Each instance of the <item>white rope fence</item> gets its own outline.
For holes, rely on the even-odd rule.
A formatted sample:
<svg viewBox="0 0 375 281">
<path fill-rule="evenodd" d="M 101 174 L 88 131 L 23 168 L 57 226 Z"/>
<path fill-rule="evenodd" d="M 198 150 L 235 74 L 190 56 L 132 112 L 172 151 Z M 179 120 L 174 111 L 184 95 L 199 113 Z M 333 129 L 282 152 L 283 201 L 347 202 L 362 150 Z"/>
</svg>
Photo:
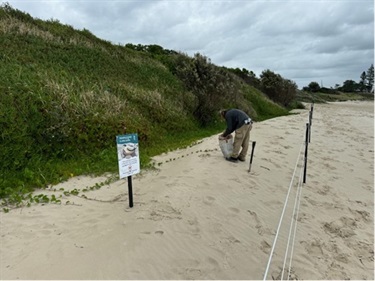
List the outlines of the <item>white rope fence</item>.
<svg viewBox="0 0 375 281">
<path fill-rule="evenodd" d="M 307 152 L 311 136 L 311 129 L 313 109 L 313 103 L 311 106 L 311 110 L 309 113 L 309 123 L 306 124 L 306 137 L 305 142 L 301 145 L 291 180 L 286 197 L 283 209 L 280 218 L 275 236 L 270 254 L 264 275 L 263 280 L 266 280 L 272 260 L 274 253 L 276 245 L 278 241 L 280 230 L 288 204 L 289 198 L 295 179 L 297 168 L 301 167 L 299 175 L 295 198 L 294 202 L 293 211 L 291 218 L 289 229 L 288 239 L 287 239 L 283 265 L 280 279 L 283 280 L 287 262 L 288 256 L 290 256 L 289 260 L 289 264 L 287 272 L 287 280 L 289 280 L 291 273 L 292 262 L 294 251 L 294 247 L 296 234 L 300 203 L 302 192 L 302 187 L 306 180 Z M 304 164 L 299 163 L 301 162 L 302 148 L 305 147 L 305 151 L 303 159 Z M 290 247 L 290 253 L 288 252 Z"/>
<path fill-rule="evenodd" d="M 292 260 L 294 251 L 294 245 L 296 233 L 297 227 L 298 218 L 300 202 L 302 191 L 302 169 L 301 169 L 299 185 L 298 190 L 298 200 L 296 215 L 295 220 L 295 224 L 293 236 L 292 247 L 290 257 L 289 267 L 288 274 L 288 279 L 286 280 L 289 280 L 291 269 Z M 282 281 L 282 278 L 281 279 Z"/>
<path fill-rule="evenodd" d="M 289 199 L 290 193 L 291 192 L 295 176 L 301 157 L 302 147 L 303 149 L 304 145 L 303 143 L 300 148 L 297 160 L 295 166 L 290 184 L 288 190 L 283 209 L 280 218 L 276 233 L 271 251 L 265 272 L 263 281 L 264 280 L 266 280 L 274 252 L 277 242 L 279 235 L 280 230 L 284 217 L 285 211 L 287 207 Z"/>
<path fill-rule="evenodd" d="M 297 193 L 295 199 L 293 211 L 292 218 L 289 230 L 288 240 L 284 258 L 284 262 L 282 271 L 281 280 L 283 280 L 284 272 L 287 259 L 290 242 L 292 245 L 290 256 L 290 261 L 288 271 L 288 279 L 286 280 L 289 280 L 291 268 L 291 263 L 293 255 L 294 245 L 297 226 L 300 201 L 302 190 L 302 175 L 303 173 L 301 168 L 300 175 L 297 189 Z M 293 237 L 292 238 L 292 233 L 294 227 Z"/>
</svg>

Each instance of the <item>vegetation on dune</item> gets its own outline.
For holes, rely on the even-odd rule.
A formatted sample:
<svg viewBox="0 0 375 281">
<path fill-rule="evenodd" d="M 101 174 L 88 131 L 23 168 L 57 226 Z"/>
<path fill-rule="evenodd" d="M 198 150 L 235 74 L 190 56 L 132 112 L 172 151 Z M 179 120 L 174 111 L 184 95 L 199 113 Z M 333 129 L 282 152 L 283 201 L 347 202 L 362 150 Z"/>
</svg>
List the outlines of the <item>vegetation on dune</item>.
<svg viewBox="0 0 375 281">
<path fill-rule="evenodd" d="M 0 199 L 30 191 L 35 187 L 43 187 L 66 179 L 74 175 L 87 174 L 118 173 L 115 135 L 127 133 L 137 133 L 140 141 L 142 167 L 149 165 L 151 157 L 171 149 L 186 146 L 199 139 L 219 132 L 225 125 L 218 120 L 217 112 L 220 108 L 231 107 L 243 108 L 257 120 L 288 114 L 287 110 L 276 104 L 256 89 L 245 84 L 236 76 L 212 64 L 208 58 L 198 54 L 192 58 L 180 53 L 172 52 L 158 56 L 153 53 L 135 50 L 125 46 L 115 45 L 95 37 L 87 30 L 75 30 L 70 26 L 61 24 L 56 20 L 42 21 L 4 4 L 0 10 L 0 124 L 1 128 L 0 145 L 0 155 L 2 162 L 0 168 Z"/>
<path fill-rule="evenodd" d="M 0 8 L 0 159 L 0 198 L 4 204 L 17 202 L 36 187 L 46 187 L 80 174 L 118 173 L 115 136 L 126 133 L 137 133 L 139 137 L 141 167 L 150 167 L 151 157 L 166 151 L 187 146 L 198 140 L 219 132 L 226 126 L 217 114 L 219 109 L 234 107 L 243 109 L 256 121 L 288 114 L 288 109 L 302 105 L 295 99 L 297 91 L 295 84 L 268 70 L 263 73 L 263 79 L 252 79 L 251 73 L 216 66 L 205 56 L 197 54 L 192 57 L 154 45 L 145 46 L 129 44 L 125 46 L 115 45 L 96 37 L 87 30 L 77 30 L 56 20 L 43 21 L 13 8 L 4 3 Z M 269 86 L 276 81 L 283 83 L 282 89 Z M 28 195 L 29 200 L 48 200 Z"/>
</svg>

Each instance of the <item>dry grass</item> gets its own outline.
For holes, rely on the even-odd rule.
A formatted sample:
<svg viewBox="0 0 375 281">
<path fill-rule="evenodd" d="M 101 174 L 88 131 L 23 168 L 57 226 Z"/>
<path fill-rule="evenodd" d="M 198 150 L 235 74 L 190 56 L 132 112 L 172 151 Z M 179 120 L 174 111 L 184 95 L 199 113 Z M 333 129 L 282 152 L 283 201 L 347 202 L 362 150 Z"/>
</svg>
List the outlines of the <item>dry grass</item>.
<svg viewBox="0 0 375 281">
<path fill-rule="evenodd" d="M 52 42 L 60 44 L 81 45 L 90 48 L 99 48 L 104 51 L 108 52 L 105 47 L 95 44 L 92 42 L 81 36 L 75 35 L 69 36 L 69 38 L 64 38 L 60 36 L 57 36 L 48 31 L 43 30 L 37 26 L 31 23 L 26 22 L 22 22 L 22 21 L 15 18 L 2 18 L 0 21 L 0 33 L 7 34 L 13 34 L 29 36 L 34 36 L 42 39 L 48 42 Z"/>
</svg>

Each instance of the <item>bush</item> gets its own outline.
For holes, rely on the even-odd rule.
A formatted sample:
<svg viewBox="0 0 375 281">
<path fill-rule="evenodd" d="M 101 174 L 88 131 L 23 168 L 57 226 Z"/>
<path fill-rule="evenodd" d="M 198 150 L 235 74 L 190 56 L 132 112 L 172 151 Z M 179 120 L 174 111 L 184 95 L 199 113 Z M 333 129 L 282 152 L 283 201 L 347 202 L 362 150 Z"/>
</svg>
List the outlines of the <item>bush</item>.
<svg viewBox="0 0 375 281">
<path fill-rule="evenodd" d="M 260 76 L 261 88 L 264 93 L 272 100 L 284 106 L 288 106 L 290 102 L 291 102 L 295 99 L 298 87 L 297 87 L 296 83 L 290 80 L 282 78 L 281 75 L 275 73 L 269 70 L 264 70 Z"/>
</svg>

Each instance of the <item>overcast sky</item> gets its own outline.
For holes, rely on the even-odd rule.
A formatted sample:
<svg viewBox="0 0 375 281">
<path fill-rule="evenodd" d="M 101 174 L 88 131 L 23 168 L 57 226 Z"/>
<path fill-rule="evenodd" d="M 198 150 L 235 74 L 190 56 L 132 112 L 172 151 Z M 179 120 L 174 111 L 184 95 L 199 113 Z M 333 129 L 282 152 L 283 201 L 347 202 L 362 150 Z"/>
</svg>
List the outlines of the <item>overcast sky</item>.
<svg viewBox="0 0 375 281">
<path fill-rule="evenodd" d="M 12 7 L 28 13 L 33 17 L 45 20 L 52 18 L 81 30 L 85 28 L 98 37 L 122 45 L 129 43 L 146 45 L 157 44 L 166 49 L 184 52 L 190 56 L 199 53 L 206 56 L 216 65 L 251 70 L 259 77 L 262 71 L 268 69 L 288 79 L 293 80 L 301 88 L 314 81 L 325 87 L 333 87 L 337 84 L 342 85 L 345 80 L 352 80 L 359 82 L 361 73 L 367 70 L 374 62 L 374 0 L 248 0 L 206 1 L 182 0 L 118 1 L 113 0 L 91 1 L 70 0 L 60 1 L 7 0 Z"/>
</svg>

